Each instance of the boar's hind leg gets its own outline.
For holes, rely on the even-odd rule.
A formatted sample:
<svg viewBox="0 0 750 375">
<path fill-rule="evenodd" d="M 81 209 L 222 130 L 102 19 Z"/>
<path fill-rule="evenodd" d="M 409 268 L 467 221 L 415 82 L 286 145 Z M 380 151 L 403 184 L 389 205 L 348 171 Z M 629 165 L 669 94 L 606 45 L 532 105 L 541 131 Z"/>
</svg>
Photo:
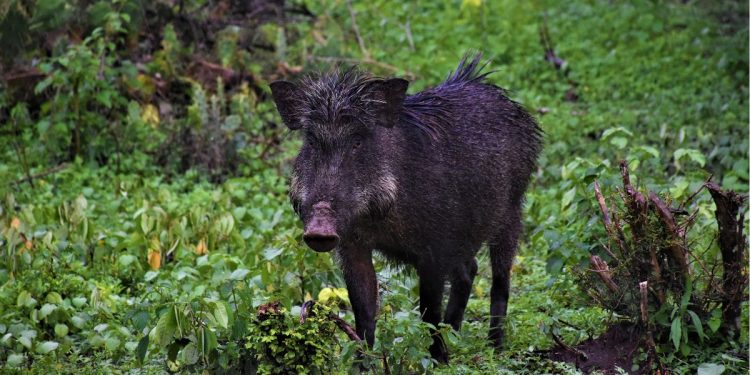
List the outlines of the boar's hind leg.
<svg viewBox="0 0 750 375">
<path fill-rule="evenodd" d="M 451 280 L 450 295 L 444 318 L 444 322 L 451 325 L 457 331 L 459 330 L 463 319 L 464 313 L 471 291 L 472 284 L 477 273 L 477 265 L 476 260 L 472 257 L 471 259 L 457 267 L 451 276 Z"/>
<path fill-rule="evenodd" d="M 424 321 L 437 327 L 441 320 L 442 299 L 444 290 L 444 276 L 437 271 L 440 268 L 436 266 L 422 266 L 418 271 L 419 275 L 420 303 L 420 312 Z M 430 352 L 433 358 L 440 362 L 445 363 L 449 360 L 446 347 L 441 335 L 433 331 L 432 336 L 433 342 L 430 348 Z"/>
<path fill-rule="evenodd" d="M 369 250 L 347 249 L 342 249 L 339 253 L 341 265 L 353 310 L 355 316 L 356 330 L 357 334 L 361 339 L 365 340 L 370 347 L 373 347 L 375 336 L 375 317 L 377 313 L 378 301 L 377 303 L 378 293 L 376 276 L 372 261 L 372 252 Z"/>
<path fill-rule="evenodd" d="M 517 246 L 518 237 L 521 230 L 520 214 L 519 219 L 506 226 L 499 236 L 490 241 L 489 246 L 491 262 L 492 275 L 490 315 L 490 325 L 489 338 L 492 344 L 498 349 L 502 346 L 504 335 L 503 326 L 507 310 L 507 305 L 509 296 L 510 280 L 510 273 Z"/>
</svg>

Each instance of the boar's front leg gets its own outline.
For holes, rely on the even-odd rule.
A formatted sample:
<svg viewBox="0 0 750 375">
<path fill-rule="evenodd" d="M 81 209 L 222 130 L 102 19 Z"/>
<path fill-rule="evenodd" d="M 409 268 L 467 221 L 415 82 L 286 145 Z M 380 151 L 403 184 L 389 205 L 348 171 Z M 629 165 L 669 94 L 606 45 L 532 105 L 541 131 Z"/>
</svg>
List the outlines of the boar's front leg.
<svg viewBox="0 0 750 375">
<path fill-rule="evenodd" d="M 420 311 L 423 321 L 431 324 L 437 327 L 441 321 L 441 312 L 444 287 L 444 276 L 438 271 L 440 267 L 433 265 L 429 265 L 419 267 Z M 433 342 L 430 348 L 430 352 L 433 358 L 442 363 L 447 363 L 448 359 L 448 355 L 446 347 L 441 335 L 437 332 L 433 330 L 432 334 Z"/>
<path fill-rule="evenodd" d="M 372 261 L 372 250 L 367 250 L 342 247 L 339 251 L 340 262 L 355 317 L 356 331 L 359 337 L 367 342 L 368 346 L 373 347 L 375 336 L 375 317 L 377 313 L 378 303 L 378 293 L 376 276 Z"/>
</svg>

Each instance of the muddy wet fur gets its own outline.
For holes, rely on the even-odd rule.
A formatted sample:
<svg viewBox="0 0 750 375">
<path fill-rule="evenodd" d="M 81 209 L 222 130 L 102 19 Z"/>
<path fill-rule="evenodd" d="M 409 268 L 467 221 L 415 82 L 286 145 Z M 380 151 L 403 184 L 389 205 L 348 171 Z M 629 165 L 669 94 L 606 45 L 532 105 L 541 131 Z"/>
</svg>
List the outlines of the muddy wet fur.
<svg viewBox="0 0 750 375">
<path fill-rule="evenodd" d="M 442 321 L 459 330 L 477 269 L 475 255 L 483 244 L 489 244 L 492 274 L 489 339 L 499 348 L 503 340 L 502 327 L 507 308 L 511 269 L 521 231 L 523 197 L 541 149 L 541 131 L 532 117 L 517 103 L 509 99 L 503 89 L 487 82 L 479 54 L 466 57 L 441 85 L 409 96 L 405 95 L 409 82 L 399 78 L 381 79 L 355 69 L 338 70 L 304 79 L 298 83 L 280 81 L 270 84 L 274 99 L 286 126 L 303 133 L 304 142 L 293 168 L 290 193 L 292 204 L 304 223 L 304 240 L 314 251 L 333 251 L 342 269 L 353 307 L 358 335 L 373 345 L 378 304 L 378 287 L 371 256 L 375 249 L 392 262 L 414 266 L 420 281 L 420 310 L 423 320 L 437 326 Z M 447 361 L 447 350 L 438 335 L 429 350 L 439 361 Z M 452 283 L 446 312 L 441 314 L 445 281 Z"/>
</svg>

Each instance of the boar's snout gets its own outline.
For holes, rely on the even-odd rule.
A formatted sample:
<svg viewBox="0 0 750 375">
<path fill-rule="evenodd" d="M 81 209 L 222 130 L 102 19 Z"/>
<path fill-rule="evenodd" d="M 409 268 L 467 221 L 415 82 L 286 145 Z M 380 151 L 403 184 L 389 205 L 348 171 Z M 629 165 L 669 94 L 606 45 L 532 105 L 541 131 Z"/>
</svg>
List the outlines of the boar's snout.
<svg viewBox="0 0 750 375">
<path fill-rule="evenodd" d="M 306 244 L 315 251 L 320 252 L 327 252 L 333 250 L 338 244 L 340 239 L 335 228 L 335 222 L 330 204 L 326 202 L 319 202 L 314 205 L 312 214 L 310 220 L 306 223 L 303 238 Z"/>
</svg>

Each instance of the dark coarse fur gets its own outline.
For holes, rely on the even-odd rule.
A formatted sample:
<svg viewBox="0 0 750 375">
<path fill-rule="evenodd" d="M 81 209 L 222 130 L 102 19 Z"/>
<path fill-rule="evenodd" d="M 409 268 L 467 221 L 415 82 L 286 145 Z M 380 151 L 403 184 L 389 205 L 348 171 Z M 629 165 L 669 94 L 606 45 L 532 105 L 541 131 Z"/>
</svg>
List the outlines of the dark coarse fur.
<svg viewBox="0 0 750 375">
<path fill-rule="evenodd" d="M 480 64 L 480 54 L 462 61 L 456 71 L 438 86 L 406 97 L 406 81 L 395 79 L 384 80 L 353 69 L 333 72 L 304 80 L 298 85 L 282 82 L 271 84 L 274 98 L 285 123 L 292 129 L 303 129 L 305 142 L 295 163 L 290 196 L 305 225 L 305 241 L 319 252 L 334 248 L 344 274 L 354 310 L 358 334 L 373 344 L 377 303 L 377 284 L 372 263 L 372 251 L 377 250 L 395 263 L 413 265 L 420 279 L 420 307 L 424 320 L 435 325 L 443 321 L 459 329 L 477 267 L 474 257 L 484 242 L 489 245 L 492 272 L 490 338 L 498 347 L 502 341 L 502 323 L 507 307 L 510 269 L 522 228 L 521 215 L 524 195 L 541 149 L 541 131 L 532 117 L 517 103 L 508 98 L 504 90 L 488 82 Z M 430 351 L 439 360 L 447 360 L 444 343 L 436 337 Z M 443 317 L 441 307 L 445 281 L 451 281 L 450 299 Z"/>
</svg>

